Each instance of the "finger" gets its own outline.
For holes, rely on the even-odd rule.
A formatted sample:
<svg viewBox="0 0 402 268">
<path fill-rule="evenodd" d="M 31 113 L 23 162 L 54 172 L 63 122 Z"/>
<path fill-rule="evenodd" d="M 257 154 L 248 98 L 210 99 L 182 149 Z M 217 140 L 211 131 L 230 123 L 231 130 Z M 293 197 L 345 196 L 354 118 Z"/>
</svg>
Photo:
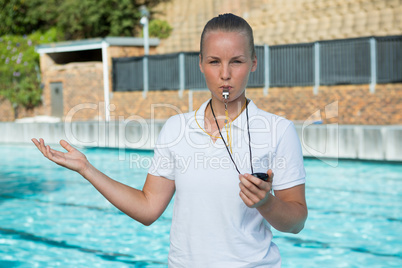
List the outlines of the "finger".
<svg viewBox="0 0 402 268">
<path fill-rule="evenodd" d="M 39 142 L 42 153 L 45 153 L 46 151 L 45 147 L 45 143 L 43 139 L 41 138 L 40 137 Z"/>
<path fill-rule="evenodd" d="M 53 158 L 53 154 L 51 153 L 51 149 L 49 145 L 46 146 L 46 152 L 47 156 L 51 161 Z"/>
<path fill-rule="evenodd" d="M 256 188 L 256 190 L 264 190 L 268 188 L 267 182 L 264 181 L 256 177 L 246 173 L 245 175 L 244 173 L 244 178 L 249 182 L 245 184 L 248 188 L 255 186 Z"/>
<path fill-rule="evenodd" d="M 272 183 L 273 182 L 274 174 L 272 170 L 270 169 L 267 171 L 268 177 L 269 175 L 268 182 Z"/>
<path fill-rule="evenodd" d="M 38 142 L 36 139 L 37 143 L 34 144 L 37 146 L 37 147 L 46 158 L 45 146 L 44 148 L 44 143 L 43 139 L 40 138 Z"/>
<path fill-rule="evenodd" d="M 51 154 L 50 149 L 51 149 L 50 146 L 45 144 L 43 138 L 42 141 L 43 143 L 42 144 L 44 156 L 50 160 L 51 160 L 52 156 L 52 152 Z"/>
<path fill-rule="evenodd" d="M 255 193 L 259 191 L 258 186 L 256 186 L 250 177 L 254 177 L 252 176 L 248 177 L 246 173 L 245 175 L 243 175 L 239 176 L 240 181 L 244 187 L 245 187 L 251 191 Z"/>
<path fill-rule="evenodd" d="M 251 207 L 255 204 L 253 201 L 251 201 L 247 195 L 241 191 L 240 191 L 239 195 L 240 197 L 246 205 L 246 206 Z"/>
<path fill-rule="evenodd" d="M 39 149 L 39 142 L 36 138 L 32 138 L 31 140 L 38 149 Z"/>
<path fill-rule="evenodd" d="M 240 180 L 243 184 L 251 193 L 255 195 L 261 200 L 265 198 L 267 194 L 267 193 L 271 192 L 272 188 L 272 183 L 268 182 L 269 181 L 264 181 L 249 174 L 245 174 L 244 176 L 239 176 Z"/>
<path fill-rule="evenodd" d="M 47 157 L 49 159 L 48 147 L 50 148 L 50 146 L 46 145 L 43 139 L 41 139 L 42 143 L 41 141 L 41 146 L 43 151 L 42 152 L 44 153 L 45 157 Z"/>
<path fill-rule="evenodd" d="M 73 151 L 74 150 L 76 149 L 72 147 L 68 142 L 64 140 L 60 140 L 60 144 L 63 148 L 69 152 Z"/>
<path fill-rule="evenodd" d="M 40 152 L 44 155 L 44 154 L 41 147 L 40 142 L 36 139 L 35 138 L 31 139 L 31 140 Z"/>
<path fill-rule="evenodd" d="M 250 185 L 250 187 L 248 187 L 241 182 L 240 181 L 239 186 L 244 195 L 246 195 L 251 202 L 255 204 L 265 198 L 266 194 L 266 192 L 262 190 L 259 189 L 253 185 L 249 183 Z"/>
<path fill-rule="evenodd" d="M 49 159 L 53 161 L 54 155 L 52 151 L 55 151 L 48 145 L 46 145 L 46 154 Z"/>
</svg>

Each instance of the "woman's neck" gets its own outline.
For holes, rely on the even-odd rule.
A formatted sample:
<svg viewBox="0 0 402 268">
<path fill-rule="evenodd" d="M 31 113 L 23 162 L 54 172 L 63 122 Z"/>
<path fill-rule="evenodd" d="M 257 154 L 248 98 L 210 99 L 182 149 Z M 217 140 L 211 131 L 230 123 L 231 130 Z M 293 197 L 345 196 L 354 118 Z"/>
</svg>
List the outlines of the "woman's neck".
<svg viewBox="0 0 402 268">
<path fill-rule="evenodd" d="M 217 100 L 212 98 L 205 111 L 204 122 L 204 128 L 207 133 L 209 133 L 214 143 L 220 135 L 220 131 L 228 124 L 228 125 L 238 117 L 245 108 L 247 104 L 245 96 L 244 98 L 239 98 L 239 100 L 226 103 L 226 107 L 225 106 L 225 102 Z M 226 116 L 226 109 L 228 111 Z M 218 128 L 217 123 L 219 126 Z"/>
<path fill-rule="evenodd" d="M 246 98 L 244 97 L 237 100 L 229 102 L 230 101 L 220 101 L 212 98 L 210 103 L 208 107 L 207 108 L 207 113 L 212 115 L 211 108 L 211 104 L 215 115 L 218 120 L 224 120 L 227 115 L 231 121 L 235 120 L 241 113 L 245 108 L 246 104 Z"/>
</svg>

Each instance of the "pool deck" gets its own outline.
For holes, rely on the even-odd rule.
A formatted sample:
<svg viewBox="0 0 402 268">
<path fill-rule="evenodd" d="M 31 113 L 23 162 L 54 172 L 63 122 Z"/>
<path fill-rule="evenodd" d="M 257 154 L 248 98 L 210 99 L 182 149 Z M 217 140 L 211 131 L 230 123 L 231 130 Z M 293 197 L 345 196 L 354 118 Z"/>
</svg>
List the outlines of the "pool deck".
<svg viewBox="0 0 402 268">
<path fill-rule="evenodd" d="M 62 138 L 79 147 L 98 147 L 152 150 L 158 135 L 165 121 L 118 122 L 107 122 L 89 121 L 66 123 L 61 122 L 51 123 L 28 123 L 0 122 L 0 143 L 28 144 L 31 138 L 44 138 L 48 144 L 57 144 Z M 322 159 L 353 159 L 387 161 L 402 161 L 402 125 L 369 125 L 307 124 L 295 124 L 302 145 L 304 156 Z"/>
</svg>

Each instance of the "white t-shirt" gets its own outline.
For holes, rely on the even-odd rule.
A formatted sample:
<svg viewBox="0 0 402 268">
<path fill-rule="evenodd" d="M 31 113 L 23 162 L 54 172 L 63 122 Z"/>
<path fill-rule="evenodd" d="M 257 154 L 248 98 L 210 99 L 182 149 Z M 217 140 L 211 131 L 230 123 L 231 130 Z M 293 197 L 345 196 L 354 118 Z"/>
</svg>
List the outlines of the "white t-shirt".
<svg viewBox="0 0 402 268">
<path fill-rule="evenodd" d="M 214 143 L 209 135 L 204 132 L 204 114 L 208 100 L 197 111 L 174 116 L 167 120 L 159 136 L 155 149 L 154 159 L 149 171 L 152 175 L 161 176 L 174 181 L 176 189 L 170 238 L 169 267 L 280 267 L 281 260 L 278 248 L 272 241 L 271 227 L 255 208 L 248 208 L 240 198 L 239 176 L 221 138 Z M 261 110 L 251 101 L 248 106 L 249 121 L 254 172 L 267 172 L 268 168 L 274 171 L 273 190 L 281 190 L 305 183 L 305 173 L 300 143 L 293 122 Z M 249 141 L 247 130 L 246 110 L 232 122 L 232 156 L 241 173 L 252 173 L 250 164 Z M 221 131 L 226 141 L 226 131 L 224 127 Z"/>
</svg>

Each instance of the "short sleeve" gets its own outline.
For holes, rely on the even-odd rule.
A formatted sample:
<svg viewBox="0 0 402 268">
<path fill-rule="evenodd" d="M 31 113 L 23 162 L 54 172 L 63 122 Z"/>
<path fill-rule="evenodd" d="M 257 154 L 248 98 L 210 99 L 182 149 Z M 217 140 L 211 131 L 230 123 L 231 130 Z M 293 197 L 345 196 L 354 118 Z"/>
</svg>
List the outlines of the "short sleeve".
<svg viewBox="0 0 402 268">
<path fill-rule="evenodd" d="M 305 178 L 306 174 L 304 168 L 302 151 L 300 141 L 293 123 L 289 121 L 289 123 L 284 132 L 278 143 L 275 156 L 273 168 L 272 169 L 274 173 L 273 186 L 273 190 L 281 190 L 290 188 L 305 183 Z"/>
<path fill-rule="evenodd" d="M 159 135 L 156 143 L 154 149 L 154 156 L 149 169 L 148 173 L 155 176 L 160 176 L 171 180 L 175 180 L 175 173 L 174 166 L 175 168 L 175 163 L 173 155 L 169 146 L 167 146 L 169 139 L 169 129 L 173 128 L 171 120 L 168 120 L 163 127 Z"/>
</svg>

